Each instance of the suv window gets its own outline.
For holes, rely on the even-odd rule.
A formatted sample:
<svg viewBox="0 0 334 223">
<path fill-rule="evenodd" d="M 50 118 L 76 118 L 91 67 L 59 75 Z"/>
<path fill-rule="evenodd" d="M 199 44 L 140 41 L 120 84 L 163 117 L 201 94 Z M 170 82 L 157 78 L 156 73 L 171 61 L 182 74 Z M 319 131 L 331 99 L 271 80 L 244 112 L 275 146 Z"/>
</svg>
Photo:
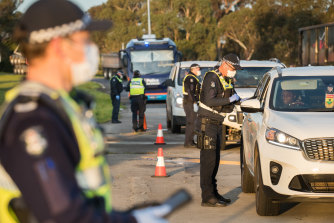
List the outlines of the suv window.
<svg viewBox="0 0 334 223">
<path fill-rule="evenodd" d="M 184 68 L 184 67 L 179 69 L 178 81 L 178 85 L 179 85 L 183 86 L 182 85 L 183 80 L 186 75 L 190 70 L 190 68 Z M 212 67 L 201 67 L 201 74 L 198 78 L 200 82 L 201 83 L 204 77 L 205 73 L 212 70 L 214 68 Z"/>
<path fill-rule="evenodd" d="M 235 78 L 236 79 L 235 86 L 237 88 L 255 88 L 257 87 L 259 82 L 262 78 L 265 73 L 266 73 L 273 68 L 271 67 L 243 67 L 243 70 L 237 70 L 237 72 Z"/>
<path fill-rule="evenodd" d="M 305 76 L 303 77 L 286 77 L 276 78 L 273 83 L 271 94 L 270 103 L 269 105 L 271 109 L 281 111 L 323 112 L 334 112 L 334 94 L 333 90 L 334 80 L 334 76 Z"/>
</svg>

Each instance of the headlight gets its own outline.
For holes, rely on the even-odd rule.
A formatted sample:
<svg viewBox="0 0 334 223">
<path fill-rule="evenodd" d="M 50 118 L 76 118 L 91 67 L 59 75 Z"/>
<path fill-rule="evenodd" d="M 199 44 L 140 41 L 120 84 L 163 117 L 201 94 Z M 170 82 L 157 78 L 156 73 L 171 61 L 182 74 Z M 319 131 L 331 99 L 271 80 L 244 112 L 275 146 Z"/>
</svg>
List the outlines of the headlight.
<svg viewBox="0 0 334 223">
<path fill-rule="evenodd" d="M 298 150 L 300 149 L 300 144 L 299 140 L 285 133 L 273 128 L 267 128 L 266 130 L 265 137 L 268 142 L 272 144 L 288 148 Z"/>
<path fill-rule="evenodd" d="M 176 104 L 176 107 L 183 108 L 183 99 L 182 95 L 181 95 L 177 93 L 176 96 L 175 100 Z"/>
</svg>

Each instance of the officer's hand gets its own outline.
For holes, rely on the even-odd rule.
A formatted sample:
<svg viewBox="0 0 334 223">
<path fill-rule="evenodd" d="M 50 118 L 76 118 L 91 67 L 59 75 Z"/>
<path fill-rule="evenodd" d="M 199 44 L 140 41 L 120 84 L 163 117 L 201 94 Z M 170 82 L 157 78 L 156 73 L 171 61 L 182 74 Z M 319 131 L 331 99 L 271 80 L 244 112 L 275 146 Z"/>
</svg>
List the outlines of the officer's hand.
<svg viewBox="0 0 334 223">
<path fill-rule="evenodd" d="M 116 95 L 116 100 L 120 100 L 120 96 L 118 95 Z"/>
<path fill-rule="evenodd" d="M 237 94 L 236 94 L 234 94 L 230 97 L 229 98 L 230 103 L 235 102 L 241 99 L 240 98 Z"/>
<path fill-rule="evenodd" d="M 167 205 L 161 205 L 159 206 L 146 208 L 133 211 L 132 214 L 136 219 L 138 223 L 167 223 L 169 222 L 165 219 L 163 217 L 171 211 L 171 207 Z"/>
<path fill-rule="evenodd" d="M 196 102 L 195 104 L 194 102 L 193 107 L 194 112 L 198 112 L 198 106 Z"/>
</svg>

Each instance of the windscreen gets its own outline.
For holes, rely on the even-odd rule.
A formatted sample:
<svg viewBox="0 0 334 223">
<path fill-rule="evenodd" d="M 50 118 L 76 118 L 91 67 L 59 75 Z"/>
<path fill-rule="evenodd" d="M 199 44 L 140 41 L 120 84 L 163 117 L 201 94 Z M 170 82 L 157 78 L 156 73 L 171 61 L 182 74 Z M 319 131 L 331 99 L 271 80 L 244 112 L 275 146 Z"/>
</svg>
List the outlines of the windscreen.
<svg viewBox="0 0 334 223">
<path fill-rule="evenodd" d="M 179 70 L 178 81 L 178 85 L 182 85 L 183 80 L 186 75 L 190 70 L 190 66 L 189 68 L 182 68 Z M 198 78 L 200 82 L 201 83 L 204 77 L 205 73 L 213 69 L 213 67 L 201 67 L 201 74 Z"/>
<path fill-rule="evenodd" d="M 243 70 L 237 70 L 237 72 L 235 78 L 236 82 L 235 83 L 235 87 L 238 88 L 256 88 L 258 84 L 258 83 L 262 78 L 265 73 L 272 69 L 272 67 L 243 67 Z"/>
<path fill-rule="evenodd" d="M 173 50 L 149 50 L 145 51 L 131 51 L 130 57 L 131 55 L 132 69 L 133 71 L 138 70 L 140 71 L 141 75 L 154 74 L 158 74 L 169 73 L 171 69 L 174 64 Z"/>
<path fill-rule="evenodd" d="M 334 82 L 334 76 L 315 76 L 313 77 L 288 77 L 278 78 L 274 81 L 270 101 L 270 108 L 274 110 L 283 111 L 290 111 L 313 112 L 334 112 L 334 104 L 333 100 L 334 94 L 333 88 Z"/>
</svg>

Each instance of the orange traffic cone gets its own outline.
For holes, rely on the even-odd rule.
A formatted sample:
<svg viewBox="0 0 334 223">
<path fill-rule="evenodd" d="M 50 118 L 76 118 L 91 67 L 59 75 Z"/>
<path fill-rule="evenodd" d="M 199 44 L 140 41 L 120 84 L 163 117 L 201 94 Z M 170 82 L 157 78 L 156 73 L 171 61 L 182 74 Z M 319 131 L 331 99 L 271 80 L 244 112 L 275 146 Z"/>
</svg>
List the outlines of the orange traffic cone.
<svg viewBox="0 0 334 223">
<path fill-rule="evenodd" d="M 168 177 L 170 176 L 166 174 L 165 164 L 164 163 L 163 150 L 162 148 L 158 148 L 157 162 L 155 171 L 155 175 L 151 177 Z"/>
<path fill-rule="evenodd" d="M 162 145 L 166 144 L 164 141 L 162 129 L 162 125 L 160 122 L 158 126 L 158 131 L 156 141 L 154 144 L 157 145 Z"/>
<path fill-rule="evenodd" d="M 146 115 L 144 113 L 144 121 L 143 126 L 144 130 L 147 130 Z"/>
</svg>

